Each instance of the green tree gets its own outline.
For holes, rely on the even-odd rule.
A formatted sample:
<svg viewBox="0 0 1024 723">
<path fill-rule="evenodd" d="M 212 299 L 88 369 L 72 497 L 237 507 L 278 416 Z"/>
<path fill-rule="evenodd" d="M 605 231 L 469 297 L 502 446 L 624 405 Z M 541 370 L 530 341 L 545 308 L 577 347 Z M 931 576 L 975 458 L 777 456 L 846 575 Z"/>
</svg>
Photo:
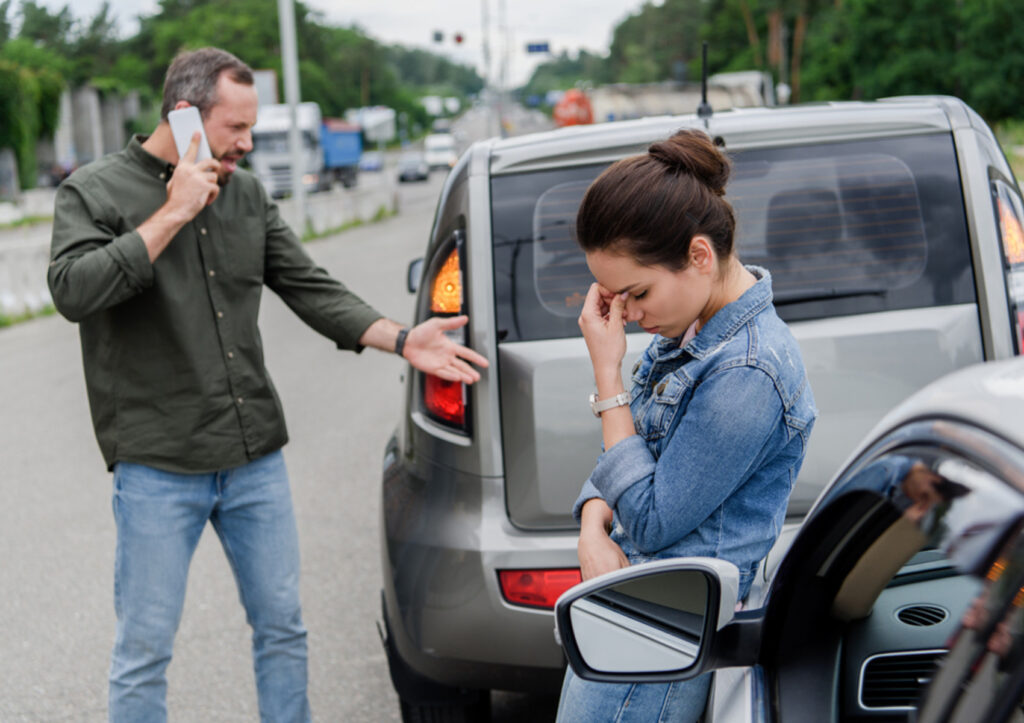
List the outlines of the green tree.
<svg viewBox="0 0 1024 723">
<path fill-rule="evenodd" d="M 10 17 L 10 9 L 12 0 L 3 0 L 0 4 L 0 49 L 12 37 L 13 27 Z"/>
<path fill-rule="evenodd" d="M 958 45 L 954 57 L 947 60 L 948 66 L 936 69 L 939 73 L 952 67 L 956 82 L 955 91 L 960 94 L 986 119 L 993 122 L 1022 117 L 1024 105 L 1024 86 L 1021 82 L 1024 77 L 1024 24 L 1020 20 L 1021 7 L 1018 0 L 973 0 L 963 3 L 960 9 Z"/>
<path fill-rule="evenodd" d="M 521 90 L 522 96 L 543 96 L 553 90 L 565 90 L 573 87 L 582 82 L 598 85 L 607 82 L 608 76 L 607 58 L 581 50 L 573 57 L 566 51 L 552 59 L 537 66 L 526 85 Z"/>
<path fill-rule="evenodd" d="M 664 0 L 662 5 L 656 6 L 648 0 L 638 12 L 628 17 L 615 28 L 609 54 L 609 74 L 618 81 L 635 83 L 685 79 L 691 62 L 700 58 L 700 32 L 703 9 L 701 0 Z"/>
</svg>

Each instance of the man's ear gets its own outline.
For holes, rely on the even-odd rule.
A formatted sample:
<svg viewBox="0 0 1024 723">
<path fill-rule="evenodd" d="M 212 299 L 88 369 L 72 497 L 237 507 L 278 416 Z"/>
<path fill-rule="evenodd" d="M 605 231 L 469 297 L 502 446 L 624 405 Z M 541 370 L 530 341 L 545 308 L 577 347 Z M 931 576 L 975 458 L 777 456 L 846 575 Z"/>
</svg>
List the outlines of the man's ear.
<svg viewBox="0 0 1024 723">
<path fill-rule="evenodd" d="M 187 101 L 183 100 L 179 100 L 174 106 L 173 110 L 179 110 L 186 107 L 190 107 L 192 105 Z"/>
</svg>

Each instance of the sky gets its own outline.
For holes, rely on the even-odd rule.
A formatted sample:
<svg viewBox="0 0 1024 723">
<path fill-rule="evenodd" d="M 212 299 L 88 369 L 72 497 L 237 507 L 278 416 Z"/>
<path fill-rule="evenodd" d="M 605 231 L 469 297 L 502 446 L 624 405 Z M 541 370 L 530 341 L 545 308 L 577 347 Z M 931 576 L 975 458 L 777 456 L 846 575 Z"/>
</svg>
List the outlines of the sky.
<svg viewBox="0 0 1024 723">
<path fill-rule="evenodd" d="M 494 84 L 502 84 L 501 59 L 507 57 L 504 85 L 511 87 L 525 84 L 536 65 L 546 58 L 542 55 L 525 53 L 526 43 L 547 41 L 553 54 L 566 50 L 573 54 L 580 48 L 602 54 L 607 52 L 614 26 L 643 6 L 644 0 L 425 0 L 306 0 L 306 6 L 322 13 L 324 23 L 342 26 L 357 25 L 379 41 L 432 50 L 463 64 L 475 66 L 481 75 L 485 75 L 484 51 L 484 12 L 486 7 L 491 66 L 490 78 Z M 154 13 L 157 8 L 157 0 L 109 0 L 111 9 L 122 25 L 122 32 L 129 35 L 138 28 L 136 16 Z M 69 4 L 75 17 L 93 17 L 103 0 L 43 0 L 41 4 L 56 10 Z M 435 30 L 445 34 L 441 45 L 431 41 Z M 463 44 L 457 46 L 452 39 L 457 32 L 464 36 Z"/>
</svg>

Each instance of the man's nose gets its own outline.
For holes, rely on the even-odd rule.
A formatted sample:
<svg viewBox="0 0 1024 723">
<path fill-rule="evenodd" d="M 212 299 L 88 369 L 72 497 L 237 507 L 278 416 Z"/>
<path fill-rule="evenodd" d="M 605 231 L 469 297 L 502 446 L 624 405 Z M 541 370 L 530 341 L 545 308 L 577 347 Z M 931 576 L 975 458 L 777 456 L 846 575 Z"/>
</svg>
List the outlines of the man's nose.
<svg viewBox="0 0 1024 723">
<path fill-rule="evenodd" d="M 252 135 L 251 131 L 246 131 L 243 135 L 240 141 L 239 145 L 240 149 L 247 153 L 251 151 L 253 147 Z"/>
</svg>

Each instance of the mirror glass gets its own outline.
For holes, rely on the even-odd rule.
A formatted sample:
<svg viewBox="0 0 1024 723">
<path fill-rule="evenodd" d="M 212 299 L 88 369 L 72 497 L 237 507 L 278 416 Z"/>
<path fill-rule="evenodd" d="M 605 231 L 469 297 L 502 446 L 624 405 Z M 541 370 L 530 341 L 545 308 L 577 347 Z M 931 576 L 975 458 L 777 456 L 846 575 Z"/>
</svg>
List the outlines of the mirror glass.
<svg viewBox="0 0 1024 723">
<path fill-rule="evenodd" d="M 414 293 L 418 290 L 422 276 L 424 263 L 423 257 L 410 262 L 408 269 L 407 282 L 407 288 L 410 293 Z"/>
<path fill-rule="evenodd" d="M 671 570 L 611 585 L 591 593 L 573 602 L 570 611 L 573 634 L 584 662 L 595 670 L 608 673 L 677 671 L 690 667 L 698 659 L 708 604 L 708 582 L 704 572 L 696 570 Z"/>
</svg>

